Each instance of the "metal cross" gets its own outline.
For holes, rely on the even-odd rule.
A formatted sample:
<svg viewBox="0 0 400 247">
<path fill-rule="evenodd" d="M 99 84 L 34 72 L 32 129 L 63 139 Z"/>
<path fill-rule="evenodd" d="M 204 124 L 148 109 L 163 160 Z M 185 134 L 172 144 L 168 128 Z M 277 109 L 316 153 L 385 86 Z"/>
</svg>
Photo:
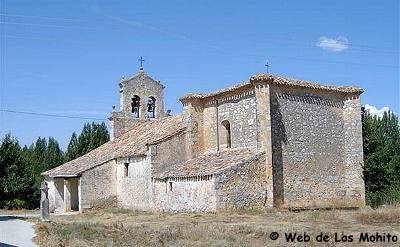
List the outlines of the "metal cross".
<svg viewBox="0 0 400 247">
<path fill-rule="evenodd" d="M 137 60 L 140 62 L 140 66 L 141 68 L 144 61 L 145 61 L 142 57 L 141 55 L 140 58 Z"/>
<path fill-rule="evenodd" d="M 268 62 L 264 65 L 266 66 L 266 70 L 267 74 L 269 73 L 269 69 L 270 65 L 269 66 L 269 61 L 266 61 Z"/>
</svg>

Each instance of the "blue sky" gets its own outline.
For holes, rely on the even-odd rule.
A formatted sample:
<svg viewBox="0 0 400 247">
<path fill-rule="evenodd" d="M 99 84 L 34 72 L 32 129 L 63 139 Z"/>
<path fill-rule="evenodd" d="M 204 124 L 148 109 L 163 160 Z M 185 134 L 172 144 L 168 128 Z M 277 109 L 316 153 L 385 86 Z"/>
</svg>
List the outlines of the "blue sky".
<svg viewBox="0 0 400 247">
<path fill-rule="evenodd" d="M 131 76 L 138 71 L 138 58 L 143 55 L 145 72 L 165 85 L 165 108 L 177 113 L 181 111 L 179 97 L 189 92 L 208 92 L 247 80 L 251 75 L 265 71 L 265 62 L 269 61 L 271 73 L 289 77 L 336 85 L 355 85 L 365 88 L 361 103 L 371 105 L 379 109 L 386 107 L 400 113 L 399 90 L 399 4 L 398 0 L 374 1 L 306 1 L 174 1 L 98 1 L 70 0 L 34 1 L 0 0 L 0 66 L 0 109 L 100 119 L 106 119 L 113 105 L 119 105 L 118 83 L 122 75 Z M 10 132 L 19 139 L 22 144 L 30 144 L 39 136 L 54 136 L 65 149 L 73 130 L 79 132 L 85 122 L 91 120 L 49 117 L 0 112 L 0 135 Z"/>
</svg>

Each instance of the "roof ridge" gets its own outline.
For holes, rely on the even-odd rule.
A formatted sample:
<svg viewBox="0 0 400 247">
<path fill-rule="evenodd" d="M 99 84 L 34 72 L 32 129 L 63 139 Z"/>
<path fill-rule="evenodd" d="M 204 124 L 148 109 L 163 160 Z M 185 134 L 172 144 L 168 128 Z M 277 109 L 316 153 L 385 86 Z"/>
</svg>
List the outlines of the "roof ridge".
<svg viewBox="0 0 400 247">
<path fill-rule="evenodd" d="M 340 92 L 345 93 L 362 93 L 363 89 L 358 87 L 352 86 L 341 86 L 325 85 L 315 82 L 297 79 L 276 75 L 261 73 L 251 76 L 249 80 L 232 86 L 209 93 L 189 93 L 185 95 L 180 98 L 181 101 L 187 99 L 195 99 L 193 98 L 201 99 L 206 98 L 233 91 L 237 89 L 245 87 L 249 85 L 255 81 L 260 81 L 273 79 L 272 84 L 278 84 L 292 86 L 307 88 L 323 90 Z"/>
<path fill-rule="evenodd" d="M 73 160 L 67 162 L 59 166 L 41 173 L 42 175 L 55 176 L 64 175 L 77 176 L 83 172 L 92 169 L 92 168 L 110 161 L 117 158 L 123 157 L 142 156 L 147 153 L 146 142 L 151 142 L 155 140 L 161 139 L 183 129 L 185 127 L 180 114 L 175 116 L 165 117 L 144 122 L 139 124 L 129 131 L 111 141 L 108 142 Z M 155 124 L 154 127 L 150 125 Z"/>
</svg>

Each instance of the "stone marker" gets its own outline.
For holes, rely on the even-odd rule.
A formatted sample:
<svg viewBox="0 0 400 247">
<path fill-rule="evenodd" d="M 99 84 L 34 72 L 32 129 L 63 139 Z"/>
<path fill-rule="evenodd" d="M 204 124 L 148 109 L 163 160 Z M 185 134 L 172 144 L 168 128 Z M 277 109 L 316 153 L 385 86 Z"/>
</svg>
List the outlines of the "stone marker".
<svg viewBox="0 0 400 247">
<path fill-rule="evenodd" d="M 48 221 L 49 219 L 49 207 L 48 190 L 49 190 L 48 186 L 46 182 L 43 182 L 40 189 L 41 189 L 41 193 L 40 212 L 40 217 L 42 221 Z"/>
</svg>

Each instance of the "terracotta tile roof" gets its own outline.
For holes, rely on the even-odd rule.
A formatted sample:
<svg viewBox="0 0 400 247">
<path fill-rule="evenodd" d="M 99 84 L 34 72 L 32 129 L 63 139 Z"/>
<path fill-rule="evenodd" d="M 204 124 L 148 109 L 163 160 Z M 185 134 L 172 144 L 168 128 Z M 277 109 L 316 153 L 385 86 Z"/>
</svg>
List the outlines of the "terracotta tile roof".
<svg viewBox="0 0 400 247">
<path fill-rule="evenodd" d="M 186 177 L 206 175 L 211 175 L 216 173 L 220 171 L 238 164 L 246 162 L 253 160 L 259 159 L 264 152 L 258 149 L 244 148 L 239 149 L 228 149 L 223 151 L 217 152 L 206 153 L 196 158 L 187 161 L 182 163 L 175 166 L 168 167 L 163 170 L 153 172 L 153 178 L 159 178 Z"/>
<path fill-rule="evenodd" d="M 139 121 L 138 124 L 129 131 L 117 138 L 108 142 L 86 154 L 74 160 L 68 162 L 62 165 L 47 171 L 43 173 L 43 175 L 54 176 L 76 176 L 89 169 L 113 159 L 121 157 L 138 156 L 145 155 L 147 151 L 146 144 L 162 139 L 180 132 L 186 128 L 186 126 L 182 121 L 181 115 L 171 117 L 165 117 L 163 118 L 145 121 Z"/>
<path fill-rule="evenodd" d="M 249 87 L 253 82 L 260 81 L 272 80 L 272 84 L 284 85 L 291 86 L 309 88 L 323 90 L 333 91 L 347 93 L 362 93 L 364 89 L 350 86 L 328 86 L 312 82 L 301 80 L 293 79 L 275 75 L 267 74 L 258 74 L 251 77 L 249 81 L 244 82 L 218 91 L 206 94 L 198 93 L 191 93 L 187 94 L 180 98 L 181 101 L 187 99 L 193 99 L 195 98 L 200 99 L 207 98 L 218 95 L 224 93 L 234 91 L 240 88 Z"/>
</svg>

